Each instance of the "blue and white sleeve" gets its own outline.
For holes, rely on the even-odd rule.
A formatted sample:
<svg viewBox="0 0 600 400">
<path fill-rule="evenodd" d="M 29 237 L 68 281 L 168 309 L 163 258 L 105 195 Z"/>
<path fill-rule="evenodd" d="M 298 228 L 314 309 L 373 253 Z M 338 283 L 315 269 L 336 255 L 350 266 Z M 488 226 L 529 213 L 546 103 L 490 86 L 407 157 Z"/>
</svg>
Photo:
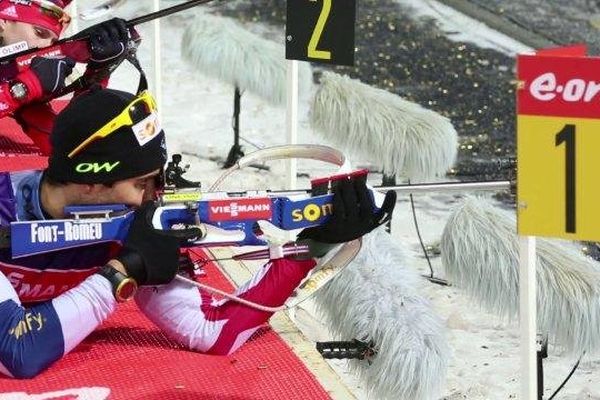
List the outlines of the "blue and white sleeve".
<svg viewBox="0 0 600 400">
<path fill-rule="evenodd" d="M 76 287 L 49 301 L 29 307 L 22 306 L 17 294 L 5 276 L 0 272 L 0 374 L 18 378 L 29 378 L 37 375 L 75 347 L 114 311 L 116 304 L 109 281 L 98 275 L 92 275 Z"/>
</svg>

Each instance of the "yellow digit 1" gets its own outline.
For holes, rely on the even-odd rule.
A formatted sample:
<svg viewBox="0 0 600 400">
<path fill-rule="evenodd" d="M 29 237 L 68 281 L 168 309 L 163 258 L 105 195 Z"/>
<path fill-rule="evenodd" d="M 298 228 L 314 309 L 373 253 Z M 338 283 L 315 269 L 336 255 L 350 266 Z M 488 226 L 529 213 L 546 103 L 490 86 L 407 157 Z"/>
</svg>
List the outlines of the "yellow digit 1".
<svg viewBox="0 0 600 400">
<path fill-rule="evenodd" d="M 309 42 L 308 49 L 308 58 L 331 60 L 331 51 L 317 50 L 317 46 L 318 44 L 331 9 L 331 0 L 323 0 L 323 7 L 320 14 Z"/>
</svg>

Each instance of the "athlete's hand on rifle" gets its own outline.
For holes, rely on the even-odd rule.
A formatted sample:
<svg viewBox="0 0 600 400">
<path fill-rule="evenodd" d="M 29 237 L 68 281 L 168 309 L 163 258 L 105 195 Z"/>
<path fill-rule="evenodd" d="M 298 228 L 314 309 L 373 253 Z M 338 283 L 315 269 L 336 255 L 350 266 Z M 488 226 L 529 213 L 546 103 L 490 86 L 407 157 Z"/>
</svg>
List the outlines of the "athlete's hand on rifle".
<svg viewBox="0 0 600 400">
<path fill-rule="evenodd" d="M 135 211 L 134 217 L 122 249 L 116 259 L 123 264 L 128 275 L 134 279 L 140 285 L 157 285 L 169 283 L 175 276 L 179 267 L 180 245 L 186 241 L 201 237 L 201 231 L 197 228 L 166 231 L 155 229 L 152 225 L 152 218 L 157 206 L 153 202 L 147 201 Z"/>
<path fill-rule="evenodd" d="M 127 54 L 127 47 L 129 39 L 129 31 L 126 25 L 126 21 L 120 18 L 115 18 L 93 26 L 81 32 L 82 35 L 86 34 L 89 35 L 89 43 L 91 59 L 88 65 L 90 69 L 98 69 L 122 60 Z"/>
<path fill-rule="evenodd" d="M 51 94 L 65 87 L 65 78 L 70 75 L 75 65 L 75 61 L 68 57 L 52 58 L 38 57 L 34 57 L 31 62 L 30 67 L 16 76 L 15 81 L 21 82 L 26 86 L 27 90 L 26 102 L 32 101 Z"/>
<path fill-rule="evenodd" d="M 375 204 L 367 186 L 365 177 L 346 179 L 337 182 L 333 198 L 333 213 L 329 220 L 321 226 L 306 228 L 298 234 L 298 239 L 311 239 L 317 242 L 331 244 L 347 242 L 363 236 L 391 219 L 396 200 L 396 192 L 392 191 L 387 192 L 381 208 L 375 212 Z"/>
</svg>

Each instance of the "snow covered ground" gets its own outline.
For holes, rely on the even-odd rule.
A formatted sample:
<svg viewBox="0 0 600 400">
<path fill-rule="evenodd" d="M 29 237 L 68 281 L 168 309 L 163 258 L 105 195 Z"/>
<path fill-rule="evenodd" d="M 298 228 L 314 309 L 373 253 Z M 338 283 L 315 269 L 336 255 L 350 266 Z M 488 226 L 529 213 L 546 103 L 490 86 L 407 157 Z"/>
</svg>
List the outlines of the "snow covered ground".
<svg viewBox="0 0 600 400">
<path fill-rule="evenodd" d="M 161 20 L 162 38 L 161 45 L 162 57 L 161 102 L 162 124 L 166 132 L 170 153 L 183 153 L 185 162 L 192 164 L 187 178 L 201 180 L 206 188 L 222 171 L 210 158 L 216 156 L 225 157 L 232 144 L 231 118 L 233 111 L 233 86 L 203 76 L 183 61 L 180 54 L 180 42 L 185 25 L 192 17 L 194 11 L 188 11 Z M 518 327 L 507 324 L 498 317 L 482 311 L 457 288 L 438 286 L 423 279 L 422 292 L 431 301 L 436 312 L 446 321 L 452 353 L 444 399 L 519 399 L 519 348 Z M 258 147 L 285 144 L 285 110 L 271 106 L 251 93 L 245 93 L 242 98 L 241 135 Z M 437 3 L 397 0 L 401 3 L 420 6 L 415 16 L 426 14 L 443 20 L 445 29 L 458 40 L 472 39 L 479 45 L 492 47 L 513 54 L 526 48 L 492 32 L 483 33 L 483 25 L 463 19 Z M 415 195 L 418 221 L 426 244 L 433 244 L 438 241 L 451 208 L 459 199 L 455 194 Z M 586 357 L 573 377 L 557 398 L 564 399 L 600 399 L 600 359 Z M 421 253 L 407 198 L 399 197 L 391 230 L 394 239 L 405 244 L 416 256 L 415 271 L 428 274 L 428 267 Z M 283 162 L 273 162 L 270 171 L 261 171 L 251 168 L 242 171 L 228 181 L 227 187 L 239 189 L 281 188 L 285 186 Z M 545 362 L 545 396 L 549 396 L 567 375 L 576 359 L 564 356 L 551 347 L 550 356 Z M 137 85 L 137 75 L 133 68 L 122 66 L 111 81 L 111 87 L 134 91 Z M 152 23 L 139 28 L 144 40 L 139 51 L 139 56 L 151 79 Z M 151 0 L 126 2 L 113 15 L 129 18 L 151 11 Z M 323 143 L 322 139 L 310 129 L 306 116 L 307 104 L 302 104 L 299 136 L 300 143 Z M 320 339 L 328 338 L 325 329 L 309 312 L 297 312 L 299 324 L 321 333 Z M 315 163 L 299 161 L 299 171 L 315 176 L 332 170 Z M 437 276 L 444 276 L 438 257 L 433 259 L 433 267 Z M 358 398 L 365 398 L 359 383 L 346 378 L 355 388 Z M 98 2 L 90 0 L 77 0 L 80 9 Z M 245 26 L 255 32 L 265 32 L 264 26 Z M 308 187 L 308 178 L 299 178 L 298 187 Z M 174 1 L 161 1 L 162 8 L 173 5 Z M 247 152 L 253 151 L 253 144 L 243 143 Z M 381 176 L 373 175 L 373 184 L 379 184 Z M 354 159 L 354 165 L 370 161 Z"/>
</svg>

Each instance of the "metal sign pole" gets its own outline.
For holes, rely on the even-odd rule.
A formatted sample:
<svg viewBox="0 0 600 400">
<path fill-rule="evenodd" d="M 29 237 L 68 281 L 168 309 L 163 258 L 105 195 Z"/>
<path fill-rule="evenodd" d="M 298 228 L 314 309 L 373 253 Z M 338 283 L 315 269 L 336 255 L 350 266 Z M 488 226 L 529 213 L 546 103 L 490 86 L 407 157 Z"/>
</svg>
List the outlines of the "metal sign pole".
<svg viewBox="0 0 600 400">
<path fill-rule="evenodd" d="M 520 303 L 519 312 L 520 323 L 521 395 L 521 399 L 534 399 L 538 398 L 537 378 L 537 351 L 536 336 L 537 332 L 536 325 L 537 312 L 536 293 L 536 240 L 535 236 L 519 236 L 520 267 L 519 282 L 519 299 Z"/>
<path fill-rule="evenodd" d="M 153 41 L 152 54 L 153 76 L 153 95 L 157 103 L 158 108 L 159 118 L 161 117 L 162 103 L 161 76 L 161 43 L 160 22 L 160 18 L 158 18 L 153 21 Z M 160 0 L 154 0 L 153 5 L 153 10 L 156 12 L 160 10 Z"/>
<path fill-rule="evenodd" d="M 298 109 L 298 61 L 294 60 L 287 60 L 287 97 L 286 120 L 286 144 L 297 144 Z M 287 188 L 292 190 L 297 188 L 297 159 L 291 158 L 286 161 L 286 176 Z"/>
</svg>

